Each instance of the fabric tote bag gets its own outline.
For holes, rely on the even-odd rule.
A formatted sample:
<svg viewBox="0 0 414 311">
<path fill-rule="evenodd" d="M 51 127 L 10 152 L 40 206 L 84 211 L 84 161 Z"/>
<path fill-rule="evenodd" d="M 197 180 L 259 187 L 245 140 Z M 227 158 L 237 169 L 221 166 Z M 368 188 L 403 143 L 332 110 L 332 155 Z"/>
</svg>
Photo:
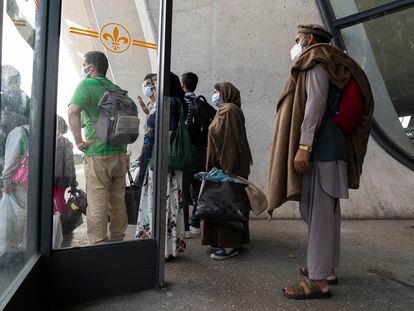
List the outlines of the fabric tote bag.
<svg viewBox="0 0 414 311">
<path fill-rule="evenodd" d="M 170 142 L 169 146 L 168 163 L 168 169 L 171 171 L 178 170 L 182 171 L 190 167 L 192 163 L 192 147 L 189 133 L 185 123 L 182 106 L 179 102 L 179 121 L 178 126 L 176 131 L 170 131 L 169 136 Z"/>
<path fill-rule="evenodd" d="M 168 170 L 173 171 L 177 170 L 182 171 L 187 169 L 191 167 L 192 163 L 192 146 L 189 132 L 185 123 L 184 115 L 182 110 L 181 103 L 179 103 L 179 120 L 177 130 L 173 131 L 169 131 L 168 169 Z M 149 164 L 150 170 L 154 170 L 154 164 L 155 160 L 153 151 Z"/>
<path fill-rule="evenodd" d="M 125 187 L 125 201 L 127 212 L 128 220 L 128 224 L 133 225 L 137 225 L 137 221 L 138 217 L 140 201 L 141 191 L 141 186 L 136 186 L 130 172 L 128 168 L 128 176 L 130 184 L 130 185 Z"/>
</svg>

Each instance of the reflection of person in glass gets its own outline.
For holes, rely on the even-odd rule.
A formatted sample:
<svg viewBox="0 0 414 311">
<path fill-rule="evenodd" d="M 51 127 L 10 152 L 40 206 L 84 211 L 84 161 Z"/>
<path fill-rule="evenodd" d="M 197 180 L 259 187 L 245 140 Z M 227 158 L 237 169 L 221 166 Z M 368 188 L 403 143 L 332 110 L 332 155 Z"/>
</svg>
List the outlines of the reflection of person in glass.
<svg viewBox="0 0 414 311">
<path fill-rule="evenodd" d="M 21 76 L 19 71 L 11 65 L 3 65 L 2 69 L 0 107 L 0 173 L 3 169 L 4 161 L 6 140 L 10 132 L 15 128 L 29 123 L 30 107 L 30 99 L 21 89 Z"/>
<path fill-rule="evenodd" d="M 26 208 L 27 204 L 27 188 L 28 176 L 23 176 L 19 171 L 22 169 L 21 165 L 28 165 L 29 137 L 29 126 L 27 125 L 17 127 L 10 132 L 7 138 L 5 146 L 5 155 L 4 166 L 1 177 L 3 184 L 3 193 L 14 193 L 22 208 Z M 22 172 L 27 175 L 26 173 Z"/>
<path fill-rule="evenodd" d="M 69 187 L 76 188 L 76 177 L 73 153 L 73 145 L 67 138 L 63 136 L 67 131 L 68 127 L 65 121 L 62 117 L 58 116 L 57 115 L 56 138 L 55 167 L 54 196 L 54 212 L 58 212 L 60 214 L 64 213 L 66 206 L 66 202 L 64 197 L 66 189 Z"/>
<path fill-rule="evenodd" d="M 124 239 L 127 226 L 127 216 L 124 197 L 125 193 L 125 177 L 128 167 L 127 145 L 114 146 L 96 138 L 96 126 L 100 114 L 98 105 L 104 93 L 104 88 L 114 89 L 118 87 L 105 77 L 108 67 L 108 61 L 104 53 L 92 51 L 85 54 L 82 72 L 83 79 L 79 84 L 75 91 L 69 106 L 68 116 L 70 129 L 74 137 L 77 148 L 85 153 L 85 174 L 88 205 L 87 214 L 87 229 L 89 241 L 94 244 L 108 241 L 120 241 Z M 85 141 L 82 137 L 81 128 L 83 123 L 85 130 Z M 109 230 L 110 237 L 107 236 L 108 214 L 110 218 Z"/>
<path fill-rule="evenodd" d="M 0 257 L 6 252 L 10 252 L 10 256 L 16 251 L 20 252 L 25 250 L 26 242 L 26 234 L 28 193 L 29 163 L 29 126 L 25 125 L 14 128 L 8 135 L 5 146 L 5 154 L 4 167 L 0 179 L 3 184 L 3 196 L 0 202 L 0 231 L 1 229 Z"/>
</svg>

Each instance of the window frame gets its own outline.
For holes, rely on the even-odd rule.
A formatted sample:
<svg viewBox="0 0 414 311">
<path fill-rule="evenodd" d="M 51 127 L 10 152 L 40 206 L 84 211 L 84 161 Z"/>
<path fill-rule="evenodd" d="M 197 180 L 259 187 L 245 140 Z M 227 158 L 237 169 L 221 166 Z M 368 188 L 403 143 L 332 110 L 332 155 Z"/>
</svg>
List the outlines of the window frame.
<svg viewBox="0 0 414 311">
<path fill-rule="evenodd" d="M 318 6 L 321 13 L 322 19 L 329 30 L 333 35 L 333 40 L 335 45 L 342 50 L 347 50 L 340 30 L 368 21 L 405 10 L 414 7 L 414 0 L 398 0 L 362 11 L 360 12 L 336 19 L 335 14 L 329 0 L 316 0 Z M 390 137 L 382 128 L 375 119 L 373 119 L 371 131 L 371 134 L 381 147 L 395 159 L 407 167 L 414 171 L 414 155 L 410 154 L 394 142 Z"/>
</svg>

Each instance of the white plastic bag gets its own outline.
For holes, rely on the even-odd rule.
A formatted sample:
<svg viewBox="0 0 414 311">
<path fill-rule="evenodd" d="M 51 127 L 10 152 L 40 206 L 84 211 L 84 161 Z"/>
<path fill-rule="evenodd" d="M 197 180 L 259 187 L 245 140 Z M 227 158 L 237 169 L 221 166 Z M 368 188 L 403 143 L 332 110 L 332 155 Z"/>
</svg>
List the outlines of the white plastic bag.
<svg viewBox="0 0 414 311">
<path fill-rule="evenodd" d="M 21 247 L 24 239 L 24 235 L 27 218 L 27 214 L 25 209 L 21 208 L 18 204 L 16 199 L 13 194 L 3 193 L 3 196 L 0 201 L 0 257 L 11 250 L 17 248 Z"/>
<path fill-rule="evenodd" d="M 53 216 L 53 230 L 52 245 L 52 249 L 60 249 L 63 241 L 63 237 L 61 220 L 60 215 L 59 213 L 55 213 Z"/>
</svg>

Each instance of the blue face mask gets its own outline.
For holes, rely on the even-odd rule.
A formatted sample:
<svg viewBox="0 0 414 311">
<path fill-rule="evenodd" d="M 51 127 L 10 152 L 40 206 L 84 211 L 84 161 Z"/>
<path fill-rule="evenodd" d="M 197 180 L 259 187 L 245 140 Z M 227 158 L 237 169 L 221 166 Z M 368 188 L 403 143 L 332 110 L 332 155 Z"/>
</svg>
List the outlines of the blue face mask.
<svg viewBox="0 0 414 311">
<path fill-rule="evenodd" d="M 144 85 L 143 90 L 144 95 L 148 97 L 149 98 L 154 94 L 153 90 L 153 86 L 145 86 Z"/>
<path fill-rule="evenodd" d="M 88 73 L 88 69 L 91 64 L 86 65 L 88 66 L 83 66 L 81 72 L 81 77 L 84 79 L 88 78 L 91 72 L 90 70 Z"/>
<path fill-rule="evenodd" d="M 212 96 L 212 101 L 213 105 L 217 107 L 223 103 L 223 102 L 222 98 L 221 98 L 219 93 L 214 93 Z"/>
</svg>

